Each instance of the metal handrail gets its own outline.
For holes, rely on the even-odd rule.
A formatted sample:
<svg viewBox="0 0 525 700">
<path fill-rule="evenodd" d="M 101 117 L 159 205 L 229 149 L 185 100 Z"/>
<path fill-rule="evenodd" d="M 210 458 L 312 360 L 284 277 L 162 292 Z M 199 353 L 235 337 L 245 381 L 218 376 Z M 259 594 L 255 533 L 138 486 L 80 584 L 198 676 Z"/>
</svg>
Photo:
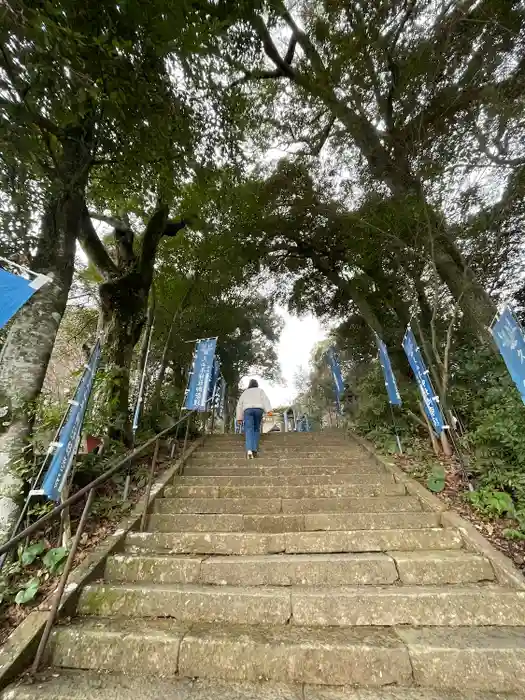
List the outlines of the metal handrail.
<svg viewBox="0 0 525 700">
<path fill-rule="evenodd" d="M 140 526 L 142 532 L 145 527 L 150 504 L 155 468 L 158 457 L 160 439 L 177 428 L 174 440 L 178 437 L 178 427 L 187 420 L 182 456 L 183 460 L 186 452 L 190 424 L 192 417 L 198 412 L 194 410 L 187 413 L 167 428 L 161 431 L 140 446 L 130 451 L 122 457 L 109 461 L 109 467 L 105 472 L 58 505 L 54 509 L 14 536 L 0 547 L 0 557 L 12 550 L 23 540 L 41 529 L 42 525 L 58 517 L 62 511 L 80 500 L 83 496 L 88 495 L 64 568 L 59 581 L 48 617 L 31 669 L 31 675 L 36 674 L 40 666 L 62 599 L 65 588 L 88 517 L 93 502 L 96 489 L 105 483 L 122 468 L 154 444 L 155 446 L 149 474 Z"/>
<path fill-rule="evenodd" d="M 114 460 L 110 460 L 109 464 L 113 464 L 104 473 L 66 499 L 51 511 L 40 518 L 34 523 L 18 533 L 0 547 L 0 556 L 10 551 L 23 540 L 38 531 L 41 525 L 54 519 L 66 508 L 74 504 L 90 491 L 102 485 L 107 481 L 124 466 L 136 457 L 141 455 L 145 450 L 186 420 L 194 415 L 197 411 L 191 411 L 180 419 L 148 440 L 142 445 L 132 450 L 122 457 Z"/>
</svg>

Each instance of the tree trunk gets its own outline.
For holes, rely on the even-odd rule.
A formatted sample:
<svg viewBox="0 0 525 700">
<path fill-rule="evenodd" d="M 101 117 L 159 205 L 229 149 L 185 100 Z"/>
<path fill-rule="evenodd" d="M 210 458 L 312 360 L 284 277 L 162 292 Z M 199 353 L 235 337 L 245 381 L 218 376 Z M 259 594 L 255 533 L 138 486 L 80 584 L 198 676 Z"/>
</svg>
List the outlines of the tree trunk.
<svg viewBox="0 0 525 700">
<path fill-rule="evenodd" d="M 77 192 L 64 193 L 50 201 L 43 217 L 38 251 L 32 266 L 35 272 L 44 273 L 52 277 L 52 281 L 39 290 L 17 314 L 10 328 L 0 359 L 0 406 L 7 406 L 8 414 L 3 418 L 0 430 L 0 543 L 7 539 L 17 519 L 24 486 L 23 471 L 27 455 L 30 450 L 30 438 L 34 421 L 34 404 L 41 391 L 56 335 L 66 304 L 74 270 L 75 243 L 80 223 L 81 193 Z"/>
<path fill-rule="evenodd" d="M 486 340 L 489 336 L 488 329 L 497 311 L 496 305 L 484 288 L 476 279 L 474 274 L 465 261 L 457 247 L 445 230 L 440 225 L 435 232 L 433 240 L 433 260 L 437 271 L 442 280 L 447 286 L 452 296 L 458 303 L 467 324 L 478 336 Z"/>
<path fill-rule="evenodd" d="M 129 448 L 132 443 L 132 435 L 129 405 L 130 383 L 130 373 L 134 348 L 139 340 L 146 318 L 147 301 L 149 289 L 145 287 L 139 273 L 133 271 L 118 279 L 100 284 L 100 293 L 103 317 L 103 331 L 106 375 L 108 379 L 105 396 L 108 425 L 108 432 L 110 439 L 121 442 Z"/>
</svg>

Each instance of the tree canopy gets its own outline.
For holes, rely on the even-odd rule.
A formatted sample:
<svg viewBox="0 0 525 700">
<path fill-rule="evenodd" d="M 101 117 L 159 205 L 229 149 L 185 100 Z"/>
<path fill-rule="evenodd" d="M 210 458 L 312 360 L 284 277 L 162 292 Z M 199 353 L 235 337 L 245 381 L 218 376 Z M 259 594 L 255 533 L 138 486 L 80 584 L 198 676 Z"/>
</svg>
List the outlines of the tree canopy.
<svg viewBox="0 0 525 700">
<path fill-rule="evenodd" d="M 274 306 L 279 302 L 295 313 L 313 313 L 327 324 L 348 378 L 348 400 L 368 427 L 385 426 L 385 414 L 374 333 L 386 342 L 406 401 L 405 429 L 412 432 L 425 426 L 401 341 L 408 324 L 413 326 L 444 409 L 457 415 L 477 445 L 503 445 L 486 429 L 495 404 L 466 389 L 466 366 L 483 386 L 493 387 L 505 374 L 488 330 L 500 302 L 510 302 L 523 315 L 524 135 L 525 9 L 519 0 L 403 0 L 347 3 L 336 0 L 230 2 L 155 0 L 151 2 L 35 3 L 17 0 L 0 8 L 0 255 L 49 275 L 54 280 L 17 314 L 4 335 L 0 363 L 0 397 L 9 410 L 0 435 L 0 536 L 12 520 L 23 484 L 16 467 L 26 455 L 38 401 L 61 320 L 55 355 L 78 343 L 71 329 L 87 320 L 104 341 L 104 423 L 115 440 L 129 444 L 131 412 L 151 333 L 146 413 L 153 426 L 162 414 L 180 411 L 194 339 L 218 335 L 222 370 L 234 398 L 241 377 L 251 371 L 278 380 L 276 349 L 281 323 Z M 316 348 L 308 377 L 303 374 L 297 392 L 321 416 L 333 404 L 323 345 Z M 504 453 L 516 465 L 519 443 Z"/>
</svg>

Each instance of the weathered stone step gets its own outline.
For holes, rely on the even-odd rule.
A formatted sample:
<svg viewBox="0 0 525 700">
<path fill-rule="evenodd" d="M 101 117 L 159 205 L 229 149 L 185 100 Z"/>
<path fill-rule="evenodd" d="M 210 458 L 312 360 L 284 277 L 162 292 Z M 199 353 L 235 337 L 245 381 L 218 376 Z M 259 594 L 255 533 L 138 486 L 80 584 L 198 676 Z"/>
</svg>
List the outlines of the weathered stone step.
<svg viewBox="0 0 525 700">
<path fill-rule="evenodd" d="M 107 582 L 199 583 L 212 585 L 269 586 L 289 586 L 293 585 L 322 586 L 387 585 L 398 581 L 411 585 L 426 585 L 463 584 L 494 580 L 494 573 L 489 562 L 482 557 L 462 551 L 383 553 L 284 555 L 207 557 L 114 555 L 107 560 L 105 578 Z"/>
<path fill-rule="evenodd" d="M 469 691 L 458 693 L 419 688 L 397 687 L 366 689 L 347 687 L 331 687 L 315 685 L 303 685 L 298 683 L 280 684 L 268 682 L 230 682 L 217 679 L 162 678 L 150 676 L 143 677 L 117 673 L 99 673 L 92 671 L 75 671 L 60 669 L 60 673 L 45 673 L 34 683 L 23 684 L 12 688 L 0 697 L 4 700 L 122 700 L 128 698 L 135 700 L 521 700 L 524 696 Z"/>
<path fill-rule="evenodd" d="M 78 605 L 78 614 L 105 617 L 166 617 L 186 623 L 217 623 L 257 625 L 267 624 L 277 625 L 290 623 L 299 627 L 357 627 L 411 625 L 416 627 L 429 626 L 525 626 L 525 591 L 493 587 L 439 587 L 371 586 L 328 588 L 253 586 L 229 586 L 185 584 L 95 584 L 84 587 Z"/>
<path fill-rule="evenodd" d="M 252 460 L 237 466 L 233 465 L 229 466 L 193 465 L 190 461 L 184 470 L 184 474 L 188 476 L 255 476 L 264 475 L 270 477 L 305 475 L 324 475 L 385 474 L 384 469 L 378 465 L 362 463 L 334 465 L 330 464 L 322 465 L 309 465 L 305 466 L 297 465 L 263 466 Z"/>
<path fill-rule="evenodd" d="M 178 533 L 183 532 L 265 532 L 274 533 L 324 530 L 371 529 L 394 529 L 398 528 L 413 529 L 440 527 L 440 517 L 438 513 L 418 511 L 410 512 L 370 512 L 310 514 L 243 515 L 239 514 L 181 514 L 177 515 L 157 514 L 150 516 L 148 527 L 149 531 Z"/>
<path fill-rule="evenodd" d="M 377 553 L 360 554 L 308 555 L 276 555 L 245 557 L 156 557 L 117 555 L 108 559 L 105 578 L 110 582 L 199 583 L 208 585 L 249 586 L 288 586 L 295 585 L 318 586 L 377 585 L 394 583 L 398 578 L 394 559 L 386 555 Z"/>
<path fill-rule="evenodd" d="M 252 499 L 279 497 L 283 499 L 374 497 L 382 495 L 403 495 L 407 492 L 404 484 L 394 482 L 393 478 L 386 477 L 381 480 L 377 478 L 370 482 L 363 483 L 321 484 L 297 486 L 281 485 L 262 485 L 258 486 L 246 485 L 233 485 L 229 486 L 215 485 L 188 485 L 178 483 L 165 489 L 164 494 L 166 498 L 171 498 Z"/>
<path fill-rule="evenodd" d="M 292 554 L 362 552 L 376 552 L 418 550 L 444 550 L 459 549 L 463 546 L 461 536 L 456 530 L 445 528 L 430 528 L 424 529 L 355 530 L 343 531 L 268 533 L 208 532 L 165 533 L 157 532 L 130 532 L 126 539 L 126 549 L 128 553 L 160 552 L 176 554 L 198 554 L 253 555 L 288 553 Z"/>
<path fill-rule="evenodd" d="M 421 510 L 421 503 L 417 498 L 408 496 L 378 496 L 376 497 L 330 498 L 309 498 L 289 499 L 277 497 L 273 498 L 158 498 L 154 504 L 154 511 L 158 513 L 175 514 L 179 513 L 194 514 L 219 513 L 232 514 L 274 514 L 282 512 L 287 513 L 338 513 L 367 512 L 393 512 Z"/>
<path fill-rule="evenodd" d="M 379 471 L 371 473 L 348 473 L 329 475 L 307 475 L 303 474 L 295 475 L 282 474 L 278 475 L 268 475 L 263 472 L 256 475 L 233 475 L 229 476 L 219 475 L 185 475 L 181 477 L 176 477 L 175 486 L 205 486 L 222 487 L 241 486 L 245 487 L 252 486 L 263 487 L 314 486 L 326 485 L 333 486 L 351 484 L 376 483 L 385 483 L 390 484 L 395 480 L 387 472 Z"/>
<path fill-rule="evenodd" d="M 138 668 L 142 674 L 193 677 L 257 681 L 265 679 L 283 682 L 305 682 L 330 685 L 357 684 L 375 686 L 411 683 L 411 669 L 408 650 L 394 632 L 377 630 L 299 630 L 285 627 L 267 628 L 198 626 L 189 631 L 179 624 L 160 620 L 147 626 L 123 624 L 96 627 L 92 624 L 58 628 L 53 635 L 53 660 L 56 666 L 106 670 L 137 674 Z"/>
<path fill-rule="evenodd" d="M 295 447 L 277 446 L 273 447 L 261 446 L 255 459 L 261 459 L 264 457 L 278 458 L 283 457 L 288 459 L 295 458 L 315 458 L 320 459 L 339 456 L 344 458 L 361 459 L 371 459 L 365 452 L 348 449 L 343 446 L 321 448 L 317 445 L 313 445 L 308 447 Z M 195 458 L 209 459 L 222 458 L 241 458 L 246 459 L 244 445 L 238 448 L 222 449 L 209 449 L 201 448 L 197 450 L 193 456 Z"/>
<path fill-rule="evenodd" d="M 358 465 L 364 463 L 370 463 L 366 458 L 349 456 L 341 453 L 335 454 L 326 454 L 317 456 L 285 455 L 279 451 L 274 455 L 268 455 L 262 454 L 253 460 L 249 460 L 244 456 L 238 453 L 228 456 L 215 453 L 207 457 L 201 455 L 197 453 L 189 460 L 188 464 L 200 466 L 225 466 L 250 467 L 254 465 L 269 466 L 318 466 L 323 464 L 338 465 Z"/>
<path fill-rule="evenodd" d="M 102 617 L 166 617 L 185 623 L 218 623 L 260 625 L 264 624 L 285 625 L 291 617 L 291 604 L 290 589 L 282 587 L 246 587 L 150 584 L 92 585 L 86 586 L 81 594 L 77 609 L 79 615 L 94 615 Z"/>
<path fill-rule="evenodd" d="M 413 682 L 422 687 L 472 689 L 478 691 L 513 692 L 522 693 L 525 682 L 525 628 L 444 628 L 387 630 L 378 628 L 339 628 L 311 629 L 289 626 L 263 627 L 199 625 L 189 628 L 169 620 L 142 620 L 138 621 L 124 620 L 91 620 L 54 629 L 50 651 L 54 665 L 69 668 L 119 672 L 133 675 L 163 677 L 213 678 L 256 682 L 261 680 L 331 686 L 365 686 L 370 693 L 375 686 L 410 686 Z M 335 700 L 329 695 L 317 694 L 319 689 L 313 688 L 309 700 Z M 407 700 L 411 695 L 387 696 L 385 700 Z M 336 700 L 344 697 L 342 688 L 334 690 Z M 388 688 L 384 691 L 405 693 L 405 688 Z M 370 695 L 366 700 L 383 700 L 381 696 Z M 446 694 L 439 694 L 439 700 L 446 700 Z M 427 700 L 422 694 L 416 700 Z M 476 700 L 484 696 L 475 694 Z"/>
<path fill-rule="evenodd" d="M 502 626 L 525 625 L 525 592 L 493 586 L 467 587 L 452 586 L 438 587 L 390 587 L 338 588 L 336 592 L 331 589 L 292 589 L 293 623 L 299 626 L 387 626 L 404 625 L 425 626 Z"/>
<path fill-rule="evenodd" d="M 285 439 L 273 440 L 263 436 L 260 442 L 260 449 L 293 449 L 319 451 L 327 449 L 342 449 L 357 452 L 366 452 L 363 448 L 355 442 L 342 440 L 295 440 Z M 239 450 L 243 450 L 245 445 L 244 436 L 240 439 L 229 441 L 214 441 L 206 440 L 204 444 L 199 449 L 203 451 Z"/>
</svg>

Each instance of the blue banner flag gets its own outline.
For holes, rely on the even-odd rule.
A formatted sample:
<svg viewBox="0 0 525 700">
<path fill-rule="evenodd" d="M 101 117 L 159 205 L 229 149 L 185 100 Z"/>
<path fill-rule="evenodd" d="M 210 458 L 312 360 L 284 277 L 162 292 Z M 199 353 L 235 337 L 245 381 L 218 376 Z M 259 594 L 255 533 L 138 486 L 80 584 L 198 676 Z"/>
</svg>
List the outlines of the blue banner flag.
<svg viewBox="0 0 525 700">
<path fill-rule="evenodd" d="M 224 413 L 225 398 L 226 388 L 226 383 L 224 379 L 221 374 L 218 380 L 216 389 L 214 405 L 216 409 L 216 413 L 219 418 L 222 418 Z"/>
<path fill-rule="evenodd" d="M 397 384 L 391 365 L 386 345 L 382 340 L 377 333 L 375 333 L 379 354 L 379 359 L 383 372 L 388 397 L 391 404 L 400 406 L 402 403 Z"/>
<path fill-rule="evenodd" d="M 221 389 L 218 414 L 221 419 L 224 415 L 226 398 L 226 394 L 227 384 L 222 376 Z"/>
<path fill-rule="evenodd" d="M 402 342 L 408 361 L 414 373 L 423 401 L 424 408 L 427 416 L 433 425 L 437 435 L 441 434 L 445 426 L 444 420 L 439 405 L 438 397 L 436 395 L 429 377 L 429 372 L 426 368 L 411 327 L 409 325 Z"/>
<path fill-rule="evenodd" d="M 214 357 L 212 371 L 210 379 L 209 388 L 209 393 L 208 397 L 210 401 L 215 402 L 217 388 L 220 375 L 220 363 L 216 356 Z"/>
<path fill-rule="evenodd" d="M 42 488 L 44 495 L 51 500 L 58 501 L 60 497 L 60 493 L 69 473 L 79 445 L 84 417 L 91 392 L 101 353 L 101 344 L 97 341 L 70 405 L 66 419 L 59 434 L 57 442 L 54 446 L 54 453 L 43 481 Z"/>
<path fill-rule="evenodd" d="M 506 306 L 490 329 L 495 342 L 503 358 L 509 372 L 521 396 L 525 404 L 525 339 L 523 331 L 517 320 L 511 310 Z"/>
<path fill-rule="evenodd" d="M 212 378 L 217 338 L 209 338 L 197 341 L 195 351 L 192 371 L 189 379 L 189 383 L 184 408 L 201 412 L 209 410 L 207 405 L 210 394 L 210 382 Z"/>
<path fill-rule="evenodd" d="M 344 384 L 342 376 L 338 358 L 334 348 L 330 347 L 327 351 L 327 356 L 330 367 L 334 381 L 336 393 L 339 400 L 344 391 Z"/>
<path fill-rule="evenodd" d="M 49 281 L 49 278 L 43 275 L 38 275 L 34 278 L 29 280 L 19 275 L 13 274 L 0 267 L 0 329 L 3 328 L 6 324 L 15 314 L 32 296 L 36 291 Z"/>
</svg>

